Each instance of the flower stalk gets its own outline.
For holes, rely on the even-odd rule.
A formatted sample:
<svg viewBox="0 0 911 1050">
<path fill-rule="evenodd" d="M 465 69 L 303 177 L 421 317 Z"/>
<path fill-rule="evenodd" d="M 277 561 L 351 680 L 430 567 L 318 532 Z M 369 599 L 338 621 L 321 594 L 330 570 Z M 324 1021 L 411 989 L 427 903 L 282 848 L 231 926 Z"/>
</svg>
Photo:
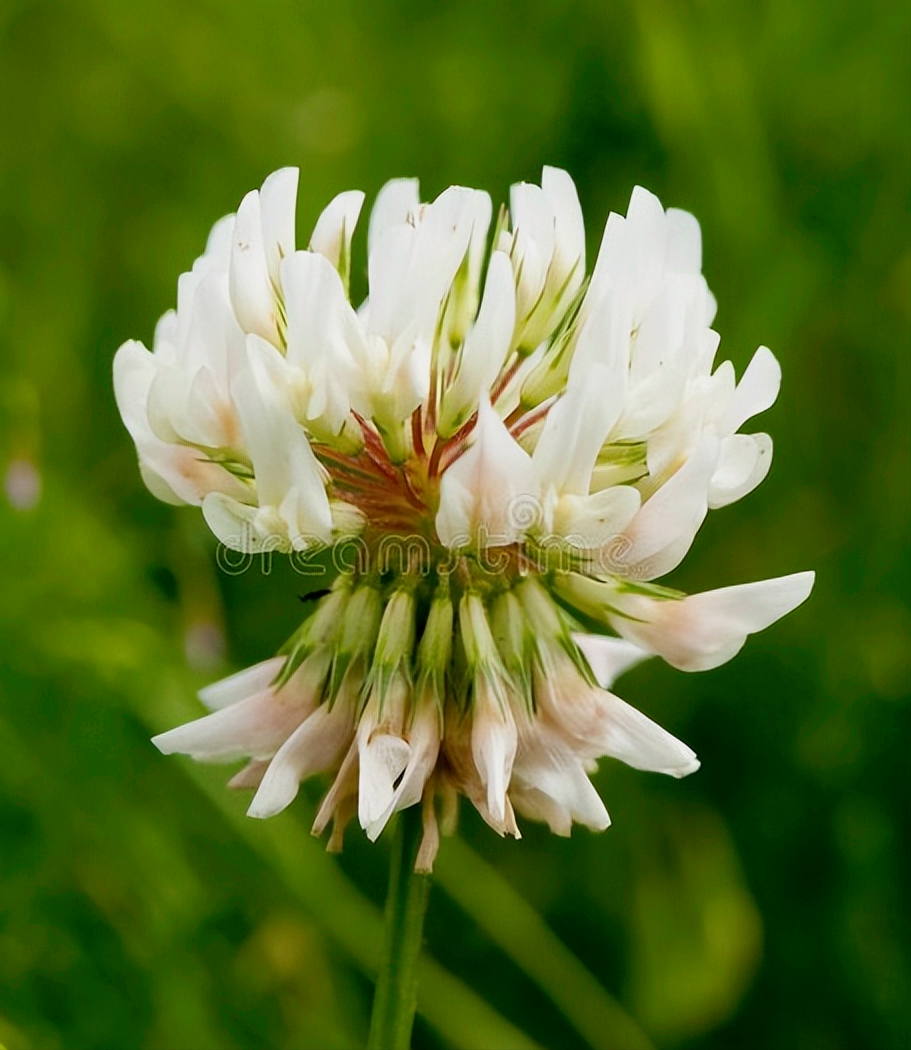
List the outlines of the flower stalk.
<svg viewBox="0 0 911 1050">
<path fill-rule="evenodd" d="M 418 963 L 423 935 L 423 927 L 430 887 L 430 876 L 414 871 L 423 831 L 420 807 L 415 806 L 400 813 L 395 831 L 385 914 L 385 937 L 381 966 L 376 987 L 367 1046 L 368 1050 L 408 1050 L 411 1044 L 411 1036 L 417 1003 Z"/>
</svg>

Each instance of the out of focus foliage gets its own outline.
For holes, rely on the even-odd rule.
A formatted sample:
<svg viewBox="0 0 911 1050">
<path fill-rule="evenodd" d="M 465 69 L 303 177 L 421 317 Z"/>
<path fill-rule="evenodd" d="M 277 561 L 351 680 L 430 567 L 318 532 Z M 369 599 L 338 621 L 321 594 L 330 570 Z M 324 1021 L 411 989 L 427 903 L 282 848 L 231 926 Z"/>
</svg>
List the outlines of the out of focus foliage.
<svg viewBox="0 0 911 1050">
<path fill-rule="evenodd" d="M 500 200 L 511 181 L 538 176 L 542 162 L 563 165 L 577 178 L 594 253 L 609 209 L 623 210 L 636 181 L 701 218 L 724 355 L 742 368 L 758 341 L 771 345 L 785 368 L 782 398 L 762 423 L 776 438 L 777 458 L 768 482 L 741 504 L 712 514 L 676 583 L 693 590 L 816 567 L 815 597 L 720 670 L 695 677 L 648 665 L 627 676 L 623 695 L 698 749 L 704 770 L 680 784 L 606 765 L 597 778 L 616 822 L 608 834 L 560 840 L 532 825 L 521 843 L 499 841 L 466 811 L 457 840 L 444 843 L 429 921 L 417 1047 L 631 1047 L 642 1042 L 631 1015 L 659 1047 L 834 1049 L 901 1046 L 909 1032 L 908 873 L 909 467 L 909 7 L 899 1 L 731 4 L 716 0 L 492 4 L 164 0 L 147 6 L 110 0 L 0 0 L 0 475 L 0 667 L 0 1041 L 11 1049 L 357 1047 L 365 1037 L 388 845 L 370 846 L 353 830 L 339 862 L 308 836 L 314 793 L 266 825 L 243 818 L 245 800 L 222 789 L 226 771 L 157 755 L 147 737 L 199 712 L 194 690 L 220 673 L 270 655 L 299 618 L 304 581 L 276 561 L 269 574 L 220 575 L 199 513 L 162 507 L 144 489 L 113 403 L 109 361 L 122 339 L 150 334 L 213 223 L 276 166 L 301 165 L 301 233 L 333 193 L 415 173 L 429 196 L 455 181 L 488 188 Z"/>
</svg>

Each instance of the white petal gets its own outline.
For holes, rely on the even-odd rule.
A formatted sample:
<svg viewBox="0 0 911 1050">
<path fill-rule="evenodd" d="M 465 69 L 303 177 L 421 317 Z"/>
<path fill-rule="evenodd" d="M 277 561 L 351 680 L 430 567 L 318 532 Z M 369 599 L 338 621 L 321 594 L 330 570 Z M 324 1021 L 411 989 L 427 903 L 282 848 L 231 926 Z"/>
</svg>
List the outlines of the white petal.
<svg viewBox="0 0 911 1050">
<path fill-rule="evenodd" d="M 233 230 L 236 217 L 233 213 L 223 217 L 215 222 L 208 236 L 204 256 L 194 262 L 194 269 L 201 268 L 207 273 L 214 272 L 226 273 L 229 267 L 231 250 L 233 239 Z"/>
<path fill-rule="evenodd" d="M 770 408 L 776 402 L 781 382 L 781 369 L 776 359 L 770 350 L 763 346 L 756 351 L 736 388 L 728 410 L 722 424 L 722 433 L 735 433 L 746 420 Z"/>
<path fill-rule="evenodd" d="M 203 515 L 208 526 L 217 539 L 230 550 L 252 554 L 284 548 L 286 538 L 280 535 L 266 536 L 260 526 L 258 509 L 219 492 L 210 492 L 202 500 Z"/>
<path fill-rule="evenodd" d="M 636 769 L 659 772 L 676 777 L 683 777 L 697 770 L 700 764 L 694 752 L 687 746 L 630 705 L 612 694 L 605 692 L 600 699 L 603 716 L 603 732 L 599 740 L 605 754 L 618 759 Z"/>
<path fill-rule="evenodd" d="M 234 237 L 229 274 L 229 288 L 231 301 L 238 321 L 245 332 L 253 332 L 274 343 L 279 341 L 275 315 L 274 293 L 267 265 L 263 235 L 260 195 L 255 189 L 244 197 L 238 209 L 234 230 Z"/>
<path fill-rule="evenodd" d="M 427 780 L 435 767 L 440 745 L 440 732 L 437 712 L 432 705 L 426 704 L 417 713 L 410 729 L 408 742 L 410 751 L 407 763 L 392 797 L 384 810 L 365 830 L 371 841 L 375 841 L 383 830 L 394 812 L 407 808 L 418 803 L 422 798 Z"/>
<path fill-rule="evenodd" d="M 590 634 L 573 634 L 573 640 L 579 646 L 599 684 L 605 689 L 610 689 L 616 679 L 627 670 L 655 655 L 624 639 Z"/>
<path fill-rule="evenodd" d="M 531 458 L 511 436 L 498 414 L 486 399 L 481 402 L 472 446 L 443 473 L 440 485 L 440 502 L 435 524 L 438 536 L 446 546 L 454 547 L 474 542 L 486 546 L 498 546 L 515 542 L 524 532 L 528 520 L 522 516 L 525 509 L 535 512 L 540 503 L 540 491 Z"/>
<path fill-rule="evenodd" d="M 713 509 L 731 504 L 751 492 L 767 475 L 771 465 L 773 446 L 771 437 L 766 434 L 749 435 L 735 434 L 724 439 L 721 444 L 721 453 L 718 466 L 712 477 L 709 492 L 709 507 Z"/>
<path fill-rule="evenodd" d="M 511 263 L 505 252 L 495 251 L 491 257 L 483 297 L 477 319 L 467 335 L 459 356 L 457 371 L 444 393 L 440 432 L 444 436 L 451 434 L 465 421 L 478 403 L 481 392 L 488 392 L 503 364 L 509 351 L 515 324 L 515 289 Z"/>
<path fill-rule="evenodd" d="M 290 364 L 300 367 L 307 378 L 312 393 L 308 400 L 307 419 L 321 418 L 334 433 L 340 430 L 350 409 L 351 389 L 354 384 L 355 354 L 363 361 L 365 353 L 357 319 L 347 299 L 342 281 L 334 266 L 321 253 L 300 251 L 283 261 L 281 272 L 285 295 L 287 322 L 287 359 Z"/>
<path fill-rule="evenodd" d="M 295 251 L 295 217 L 299 170 L 295 167 L 287 167 L 278 170 L 267 177 L 260 190 L 260 205 L 262 225 L 262 233 L 267 271 L 274 287 L 279 287 L 279 270 L 281 261 Z"/>
<path fill-rule="evenodd" d="M 800 605 L 810 595 L 815 577 L 814 572 L 804 572 L 784 577 L 709 591 L 678 600 L 658 600 L 639 595 L 625 595 L 617 599 L 618 606 L 625 615 L 612 617 L 611 622 L 614 629 L 633 642 L 658 654 L 674 667 L 689 671 L 707 670 L 721 665 L 737 654 L 749 635 L 767 627 Z"/>
<path fill-rule="evenodd" d="M 517 290 L 517 316 L 522 322 L 531 314 L 543 290 L 554 251 L 555 241 L 554 214 L 547 197 L 541 187 L 526 183 L 512 185 L 510 192 L 510 213 L 514 232 L 512 255 L 516 270 Z"/>
<path fill-rule="evenodd" d="M 230 706 L 256 693 L 266 690 L 278 674 L 285 661 L 285 657 L 277 656 L 240 671 L 228 677 L 203 688 L 198 693 L 199 699 L 211 710 L 219 710 Z"/>
<path fill-rule="evenodd" d="M 532 818 L 546 821 L 553 832 L 565 836 L 570 834 L 573 820 L 596 831 L 605 830 L 611 823 L 609 815 L 602 801 L 578 761 L 569 755 L 557 753 L 543 760 L 516 766 L 509 794 L 518 811 Z"/>
<path fill-rule="evenodd" d="M 368 739 L 359 739 L 360 769 L 358 795 L 358 815 L 361 828 L 368 829 L 380 819 L 393 800 L 396 782 L 406 768 L 411 751 L 407 742 L 397 736 L 382 732 L 374 732 Z"/>
<path fill-rule="evenodd" d="M 300 782 L 307 777 L 331 768 L 340 760 L 350 742 L 353 725 L 351 705 L 338 701 L 331 709 L 325 704 L 321 705 L 300 725 L 275 754 L 247 811 L 248 816 L 262 818 L 273 816 L 287 807 L 296 797 Z"/>
<path fill-rule="evenodd" d="M 674 272 L 688 274 L 700 274 L 702 267 L 702 243 L 700 226 L 697 219 L 690 213 L 674 208 L 669 208 L 666 213 L 665 223 L 667 234 L 666 270 Z"/>
<path fill-rule="evenodd" d="M 575 284 L 581 284 L 585 270 L 585 236 L 584 221 L 576 187 L 570 175 L 563 169 L 545 166 L 542 173 L 541 186 L 554 215 L 555 240 L 555 260 L 558 273 L 565 275 L 575 268 Z"/>
<path fill-rule="evenodd" d="M 622 535 L 640 508 L 641 502 L 638 490 L 630 486 L 616 485 L 587 496 L 564 496 L 558 502 L 554 511 L 553 521 L 555 533 L 564 538 L 570 545 L 581 549 L 603 553 L 604 559 L 609 559 L 615 543 L 622 542 Z M 606 561 L 600 567 L 609 572 L 611 565 Z"/>
<path fill-rule="evenodd" d="M 320 468 L 305 434 L 294 418 L 281 391 L 275 385 L 269 360 L 278 352 L 252 336 L 248 341 L 249 369 L 232 383 L 232 391 L 256 478 L 259 506 L 281 507 L 291 489 L 297 489 L 300 498 L 295 504 L 301 511 L 301 517 L 287 522 L 293 538 L 294 530 L 327 539 L 331 532 L 331 514 Z"/>
<path fill-rule="evenodd" d="M 351 241 L 365 198 L 363 191 L 353 190 L 338 194 L 323 211 L 315 224 L 309 245 L 310 251 L 320 253 L 338 270 L 342 254 L 350 256 Z"/>
<path fill-rule="evenodd" d="M 249 697 L 223 709 L 154 737 L 152 742 L 164 754 L 182 753 L 204 761 L 226 761 L 242 757 L 270 758 L 306 716 L 313 697 L 268 690 Z"/>
<path fill-rule="evenodd" d="M 712 438 L 704 438 L 696 452 L 661 488 L 646 501 L 623 535 L 623 545 L 613 544 L 611 552 L 615 571 L 627 573 L 639 580 L 648 580 L 664 575 L 679 564 L 708 512 L 708 486 L 717 461 L 718 441 Z"/>
<path fill-rule="evenodd" d="M 130 340 L 121 345 L 115 355 L 113 363 L 114 390 L 116 403 L 124 423 L 134 442 L 139 442 L 152 436 L 147 409 L 148 392 L 157 370 L 155 358 L 140 341 Z"/>
<path fill-rule="evenodd" d="M 390 180 L 379 191 L 371 212 L 368 229 L 368 257 L 373 254 L 374 249 L 387 230 L 405 223 L 416 210 L 419 203 L 419 184 L 417 179 L 411 178 Z"/>
</svg>

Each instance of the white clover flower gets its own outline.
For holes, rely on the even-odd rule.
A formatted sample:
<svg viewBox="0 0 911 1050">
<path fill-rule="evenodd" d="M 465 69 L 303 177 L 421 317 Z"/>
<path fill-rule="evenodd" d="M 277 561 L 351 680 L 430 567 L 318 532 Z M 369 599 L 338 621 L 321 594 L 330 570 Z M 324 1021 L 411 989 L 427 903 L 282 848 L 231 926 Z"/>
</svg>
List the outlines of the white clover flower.
<svg viewBox="0 0 911 1050">
<path fill-rule="evenodd" d="M 735 656 L 746 639 L 805 601 L 813 585 L 812 572 L 685 597 L 651 582 L 680 564 L 708 512 L 747 495 L 768 472 L 772 448 L 767 434 L 740 434 L 740 426 L 775 402 L 781 373 L 771 352 L 761 347 L 738 384 L 728 361 L 715 370 L 714 302 L 702 274 L 698 222 L 637 187 L 625 218 L 611 214 L 592 275 L 586 279 L 584 231 L 576 189 L 567 173 L 545 167 L 541 186 L 515 185 L 486 253 L 492 208 L 487 194 L 455 186 L 422 205 L 415 179 L 388 182 L 373 207 L 367 237 L 369 298 L 355 308 L 350 301 L 351 242 L 364 194 L 338 195 L 317 220 L 306 251 L 295 248 L 296 169 L 279 170 L 215 226 L 204 254 L 178 282 L 178 306 L 158 323 L 152 354 L 135 341 L 123 344 L 114 361 L 116 396 L 149 489 L 163 500 L 198 504 L 219 541 L 242 552 L 335 550 L 339 576 L 278 656 L 201 691 L 211 714 L 154 738 L 159 749 L 213 761 L 250 760 L 230 784 L 255 790 L 250 816 L 269 817 L 291 804 L 304 777 L 327 773 L 332 782 L 313 824 L 317 833 L 333 821 L 332 849 L 352 816 L 374 840 L 398 809 L 422 803 L 425 837 L 417 863 L 429 870 L 439 842 L 437 808 L 462 793 L 498 833 L 519 836 L 516 814 L 545 821 L 557 834 L 569 834 L 573 822 L 604 830 L 611 819 L 588 778 L 603 756 L 679 778 L 700 765 L 692 750 L 610 692 L 618 675 L 652 654 L 683 670 L 707 670 Z M 581 622 L 614 632 L 614 637 L 583 633 Z"/>
</svg>

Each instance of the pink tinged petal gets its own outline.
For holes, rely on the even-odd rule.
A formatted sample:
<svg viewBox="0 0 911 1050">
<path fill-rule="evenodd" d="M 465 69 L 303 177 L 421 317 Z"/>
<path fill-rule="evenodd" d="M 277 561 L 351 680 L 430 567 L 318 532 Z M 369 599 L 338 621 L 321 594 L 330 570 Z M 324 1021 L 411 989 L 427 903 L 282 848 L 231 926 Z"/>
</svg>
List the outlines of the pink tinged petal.
<svg viewBox="0 0 911 1050">
<path fill-rule="evenodd" d="M 271 757 L 308 714 L 310 698 L 268 690 L 249 697 L 230 706 L 154 737 L 152 743 L 164 754 L 182 753 L 202 761 L 217 762 L 246 757 L 257 759 Z"/>
<path fill-rule="evenodd" d="M 722 420 L 720 428 L 722 433 L 730 434 L 735 433 L 746 420 L 770 408 L 776 402 L 781 382 L 781 369 L 776 359 L 770 350 L 763 346 L 756 351 L 735 390 L 727 412 Z"/>
<path fill-rule="evenodd" d="M 335 777 L 319 808 L 310 831 L 315 837 L 322 834 L 330 820 L 334 820 L 337 827 L 341 816 L 347 824 L 347 811 L 357 797 L 358 789 L 358 745 L 355 739 L 350 745 Z"/>
<path fill-rule="evenodd" d="M 368 257 L 372 254 L 379 241 L 389 229 L 406 223 L 419 207 L 419 181 L 413 178 L 389 180 L 379 191 L 371 212 L 368 228 Z"/>
<path fill-rule="evenodd" d="M 510 799 L 516 811 L 521 815 L 530 819 L 546 823 L 551 832 L 562 837 L 570 837 L 573 820 L 571 812 L 566 806 L 533 784 L 519 784 L 514 781 L 510 789 Z"/>
<path fill-rule="evenodd" d="M 243 484 L 217 465 L 208 461 L 195 449 L 165 443 L 157 437 L 150 426 L 147 407 L 150 388 L 157 371 L 156 359 L 140 342 L 128 341 L 118 350 L 113 362 L 115 398 L 125 425 L 137 447 L 142 477 L 151 492 L 165 502 L 199 504 L 206 493 L 215 490 L 240 495 L 245 491 Z"/>
<path fill-rule="evenodd" d="M 666 257 L 665 266 L 668 271 L 685 274 L 700 274 L 702 267 L 702 242 L 700 226 L 697 219 L 691 214 L 685 211 L 669 207 L 666 213 L 665 224 L 667 236 Z"/>
<path fill-rule="evenodd" d="M 810 595 L 815 577 L 814 572 L 805 572 L 697 594 L 683 599 L 662 601 L 638 595 L 622 595 L 615 604 L 625 616 L 614 616 L 611 621 L 614 628 L 636 644 L 655 652 L 677 669 L 689 671 L 709 670 L 726 662 L 740 651 L 748 635 L 764 629 L 800 605 Z"/>
<path fill-rule="evenodd" d="M 278 674 L 285 661 L 285 657 L 278 656 L 240 671 L 228 677 L 203 688 L 198 693 L 199 699 L 212 711 L 228 707 L 254 694 L 266 690 Z"/>
<path fill-rule="evenodd" d="M 415 863 L 415 871 L 419 873 L 430 874 L 439 848 L 440 840 L 440 832 L 435 811 L 435 791 L 431 788 L 424 793 L 422 808 L 422 815 L 423 833 Z"/>
<path fill-rule="evenodd" d="M 257 789 L 261 783 L 264 775 L 270 764 L 270 759 L 250 761 L 237 773 L 228 780 L 226 786 L 234 790 Z"/>
<path fill-rule="evenodd" d="M 669 572 L 681 561 L 705 518 L 708 508 L 708 487 L 717 462 L 719 444 L 717 439 L 705 436 L 695 452 L 658 491 L 647 500 L 623 534 L 622 543 L 614 544 L 611 551 L 616 572 L 640 580 L 654 579 Z"/>
<path fill-rule="evenodd" d="M 187 500 L 178 495 L 162 475 L 156 472 L 140 453 L 139 465 L 140 475 L 147 488 L 154 497 L 167 504 L 178 506 L 186 505 L 189 501 L 195 504 L 195 500 Z"/>
<path fill-rule="evenodd" d="M 338 194 L 323 211 L 315 224 L 309 245 L 309 250 L 321 254 L 338 270 L 342 255 L 350 255 L 351 240 L 366 196 L 362 191 L 354 190 Z"/>
<path fill-rule="evenodd" d="M 573 639 L 584 655 L 598 683 L 605 689 L 610 689 L 618 677 L 628 670 L 654 654 L 624 639 L 588 634 L 573 634 Z"/>
<path fill-rule="evenodd" d="M 262 226 L 262 235 L 266 266 L 273 288 L 279 288 L 279 272 L 282 259 L 292 254 L 295 249 L 295 223 L 296 201 L 299 177 L 299 168 L 287 167 L 278 170 L 269 175 L 263 183 L 260 192 L 260 207 Z"/>
<path fill-rule="evenodd" d="M 719 465 L 712 477 L 709 492 L 709 507 L 713 509 L 728 505 L 748 494 L 764 480 L 771 466 L 773 445 L 770 435 L 761 433 L 750 435 L 733 434 L 722 441 Z"/>
<path fill-rule="evenodd" d="M 486 398 L 481 403 L 473 443 L 441 476 L 440 501 L 435 523 L 438 536 L 446 546 L 455 547 L 475 542 L 488 546 L 498 546 L 515 542 L 525 531 L 524 518 L 518 511 L 539 504 L 540 490 L 531 458 L 511 436 L 500 417 Z"/>
<path fill-rule="evenodd" d="M 255 189 L 244 197 L 237 211 L 229 275 L 229 294 L 238 321 L 245 332 L 253 332 L 274 343 L 278 342 L 278 332 L 275 314 L 274 292 L 267 265 L 263 235 L 260 195 Z"/>
<path fill-rule="evenodd" d="M 307 777 L 331 768 L 338 763 L 350 744 L 353 728 L 353 713 L 351 704 L 338 701 L 331 709 L 324 703 L 300 725 L 275 754 L 247 811 L 248 816 L 262 818 L 273 816 L 287 807 L 296 797 L 301 781 Z"/>
<path fill-rule="evenodd" d="M 605 691 L 601 694 L 602 730 L 597 742 L 607 756 L 615 758 L 636 769 L 663 773 L 679 778 L 696 771 L 700 765 L 698 758 L 690 748 L 626 702 Z"/>
<path fill-rule="evenodd" d="M 517 731 L 514 719 L 507 705 L 489 694 L 482 677 L 479 683 L 472 714 L 471 745 L 472 758 L 486 792 L 487 807 L 493 820 L 501 824 L 506 820 L 506 797 L 517 749 Z"/>
</svg>

